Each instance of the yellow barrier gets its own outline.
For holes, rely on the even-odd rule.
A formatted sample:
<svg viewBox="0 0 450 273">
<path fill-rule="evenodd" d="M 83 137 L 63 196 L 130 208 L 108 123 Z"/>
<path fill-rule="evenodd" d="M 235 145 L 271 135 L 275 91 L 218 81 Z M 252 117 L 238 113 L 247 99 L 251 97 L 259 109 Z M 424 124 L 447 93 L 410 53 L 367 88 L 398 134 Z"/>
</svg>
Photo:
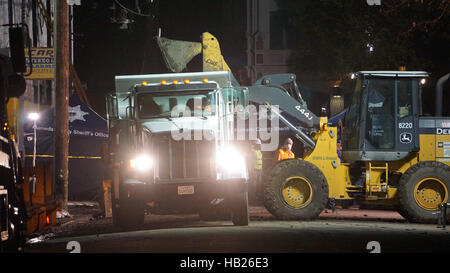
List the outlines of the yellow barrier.
<svg viewBox="0 0 450 273">
<path fill-rule="evenodd" d="M 80 156 L 68 156 L 69 160 L 70 158 L 75 159 L 101 159 L 101 157 L 96 157 Z M 55 156 L 51 155 L 36 155 L 36 157 L 45 158 L 52 158 Z M 25 155 L 25 157 L 33 157 L 33 155 Z"/>
</svg>

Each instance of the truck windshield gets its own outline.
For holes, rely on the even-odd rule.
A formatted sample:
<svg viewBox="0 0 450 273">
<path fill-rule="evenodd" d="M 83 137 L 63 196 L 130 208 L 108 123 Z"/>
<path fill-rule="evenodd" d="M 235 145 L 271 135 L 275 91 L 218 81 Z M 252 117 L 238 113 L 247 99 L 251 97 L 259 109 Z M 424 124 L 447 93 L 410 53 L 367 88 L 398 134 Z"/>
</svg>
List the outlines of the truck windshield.
<svg viewBox="0 0 450 273">
<path fill-rule="evenodd" d="M 176 110 L 177 113 L 184 113 L 181 115 L 185 116 L 188 112 L 191 116 L 196 115 L 206 116 L 214 114 L 214 92 L 210 91 L 182 92 L 178 91 L 175 93 L 147 93 L 139 94 L 137 98 L 137 106 L 139 117 L 144 118 L 172 117 L 172 110 Z"/>
</svg>

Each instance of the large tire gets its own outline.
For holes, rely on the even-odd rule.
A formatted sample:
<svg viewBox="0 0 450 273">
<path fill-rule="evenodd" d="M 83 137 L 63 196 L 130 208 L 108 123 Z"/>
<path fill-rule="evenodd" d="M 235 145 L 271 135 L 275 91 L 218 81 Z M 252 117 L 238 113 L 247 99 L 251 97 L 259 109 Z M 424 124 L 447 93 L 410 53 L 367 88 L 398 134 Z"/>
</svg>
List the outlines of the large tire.
<svg viewBox="0 0 450 273">
<path fill-rule="evenodd" d="M 292 159 L 290 160 L 284 160 L 275 165 L 272 171 L 271 177 L 264 186 L 264 202 L 265 206 L 269 212 L 278 218 L 284 220 L 309 220 L 317 218 L 321 212 L 325 209 L 328 201 L 328 195 L 329 191 L 328 184 L 325 177 L 319 169 L 311 163 L 300 159 Z"/>
<path fill-rule="evenodd" d="M 240 192 L 233 196 L 231 201 L 232 201 L 231 205 L 232 211 L 232 221 L 235 226 L 248 226 L 249 222 L 248 201 L 248 192 Z"/>
<path fill-rule="evenodd" d="M 399 205 L 399 213 L 409 221 L 419 223 L 437 223 L 438 216 L 436 213 L 438 209 L 437 207 L 439 203 L 448 202 L 449 198 L 450 182 L 450 167 L 438 162 L 421 162 L 409 168 L 400 178 L 398 191 Z M 450 211 L 447 209 L 447 218 L 450 218 Z"/>
</svg>

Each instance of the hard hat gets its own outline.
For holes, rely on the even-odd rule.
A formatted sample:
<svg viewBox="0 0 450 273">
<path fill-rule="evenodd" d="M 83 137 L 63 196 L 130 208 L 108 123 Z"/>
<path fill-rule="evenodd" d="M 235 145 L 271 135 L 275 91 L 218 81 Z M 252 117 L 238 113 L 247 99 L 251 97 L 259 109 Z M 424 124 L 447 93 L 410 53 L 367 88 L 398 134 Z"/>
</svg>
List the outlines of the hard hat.
<svg viewBox="0 0 450 273">
<path fill-rule="evenodd" d="M 261 140 L 258 138 L 252 142 L 254 143 L 252 144 L 257 145 L 261 145 Z"/>
</svg>

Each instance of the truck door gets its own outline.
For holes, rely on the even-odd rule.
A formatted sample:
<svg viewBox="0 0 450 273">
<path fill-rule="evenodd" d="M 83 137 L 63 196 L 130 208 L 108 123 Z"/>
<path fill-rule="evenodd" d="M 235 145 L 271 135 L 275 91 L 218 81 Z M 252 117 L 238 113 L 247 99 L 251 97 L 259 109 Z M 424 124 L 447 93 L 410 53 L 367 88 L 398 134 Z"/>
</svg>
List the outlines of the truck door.
<svg viewBox="0 0 450 273">
<path fill-rule="evenodd" d="M 365 151 L 395 151 L 395 80 L 392 78 L 373 78 L 368 81 L 366 100 L 367 98 L 366 116 L 365 127 L 366 125 L 365 136 Z"/>
<path fill-rule="evenodd" d="M 396 90 L 397 96 L 397 106 L 396 113 L 397 117 L 396 122 L 396 143 L 397 151 L 405 151 L 409 152 L 418 150 L 419 146 L 419 140 L 417 136 L 418 118 L 419 107 L 418 102 L 418 80 L 413 78 L 400 78 L 396 80 L 397 86 Z"/>
</svg>

